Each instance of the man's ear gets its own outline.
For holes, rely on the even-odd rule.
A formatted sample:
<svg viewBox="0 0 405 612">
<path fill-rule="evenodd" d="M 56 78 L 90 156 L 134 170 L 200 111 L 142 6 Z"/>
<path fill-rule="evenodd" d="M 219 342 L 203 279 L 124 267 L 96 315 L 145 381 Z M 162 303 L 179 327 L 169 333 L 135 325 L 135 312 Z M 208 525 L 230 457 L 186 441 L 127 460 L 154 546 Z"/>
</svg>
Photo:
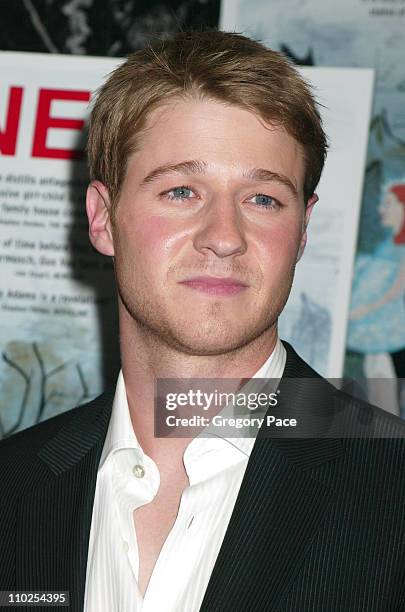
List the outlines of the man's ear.
<svg viewBox="0 0 405 612">
<path fill-rule="evenodd" d="M 302 256 L 305 249 L 306 244 L 307 240 L 307 228 L 313 208 L 318 200 L 318 196 L 314 193 L 309 199 L 306 206 L 304 223 L 302 236 L 296 262 L 298 262 Z"/>
<path fill-rule="evenodd" d="M 92 244 L 96 250 L 105 255 L 114 256 L 114 248 L 111 227 L 111 203 L 107 189 L 102 182 L 96 180 L 90 183 L 87 190 L 86 201 L 86 208 L 89 224 L 89 236 Z"/>
</svg>

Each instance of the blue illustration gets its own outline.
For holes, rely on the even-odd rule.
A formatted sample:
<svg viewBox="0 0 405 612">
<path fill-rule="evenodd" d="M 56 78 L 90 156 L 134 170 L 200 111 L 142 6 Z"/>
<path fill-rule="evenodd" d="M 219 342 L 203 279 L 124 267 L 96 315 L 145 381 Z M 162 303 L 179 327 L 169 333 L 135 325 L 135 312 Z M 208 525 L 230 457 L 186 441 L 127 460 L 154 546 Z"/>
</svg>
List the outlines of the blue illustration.
<svg viewBox="0 0 405 612">
<path fill-rule="evenodd" d="M 378 209 L 381 225 L 390 230 L 386 239 L 380 243 L 374 253 L 360 253 L 357 258 L 352 293 L 352 300 L 348 331 L 348 348 L 355 351 L 367 353 L 398 352 L 405 346 L 405 189 L 405 183 L 392 185 L 386 189 L 383 200 Z"/>
</svg>

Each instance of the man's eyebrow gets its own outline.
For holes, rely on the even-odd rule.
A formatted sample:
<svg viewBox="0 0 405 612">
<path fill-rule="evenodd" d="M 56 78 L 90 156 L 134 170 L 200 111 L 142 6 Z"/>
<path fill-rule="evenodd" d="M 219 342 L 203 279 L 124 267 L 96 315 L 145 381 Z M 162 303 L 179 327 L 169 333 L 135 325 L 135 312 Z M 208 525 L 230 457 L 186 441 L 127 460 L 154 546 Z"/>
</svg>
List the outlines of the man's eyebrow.
<svg viewBox="0 0 405 612">
<path fill-rule="evenodd" d="M 200 160 L 188 160 L 175 164 L 169 164 L 160 166 L 151 171 L 147 176 L 142 179 L 140 186 L 148 185 L 149 184 L 165 175 L 176 173 L 182 173 L 187 175 L 198 174 L 205 174 L 207 164 Z"/>
<path fill-rule="evenodd" d="M 207 163 L 201 160 L 188 160 L 175 164 L 168 164 L 160 166 L 151 171 L 147 176 L 142 179 L 140 186 L 145 186 L 164 176 L 176 173 L 180 173 L 188 175 L 199 174 L 205 174 L 207 167 Z M 297 188 L 293 181 L 284 175 L 264 168 L 254 168 L 254 169 L 243 172 L 242 177 L 252 181 L 261 182 L 277 182 L 288 188 L 296 198 L 298 194 Z"/>
<path fill-rule="evenodd" d="M 290 179 L 286 176 L 282 174 L 276 172 L 261 168 L 254 168 L 254 169 L 247 171 L 243 173 L 243 177 L 256 182 L 277 182 L 283 185 L 288 188 L 291 193 L 296 197 L 298 197 L 298 190 L 296 184 Z"/>
</svg>

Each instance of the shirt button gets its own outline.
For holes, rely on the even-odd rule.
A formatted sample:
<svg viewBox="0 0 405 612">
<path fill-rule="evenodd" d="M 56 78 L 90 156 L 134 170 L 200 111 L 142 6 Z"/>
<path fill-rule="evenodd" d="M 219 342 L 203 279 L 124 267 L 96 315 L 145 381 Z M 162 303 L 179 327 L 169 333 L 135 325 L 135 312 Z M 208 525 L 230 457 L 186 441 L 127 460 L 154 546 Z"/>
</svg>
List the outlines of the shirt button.
<svg viewBox="0 0 405 612">
<path fill-rule="evenodd" d="M 127 541 L 124 541 L 123 544 L 123 550 L 126 552 L 130 551 L 129 550 L 129 545 Z"/>
<path fill-rule="evenodd" d="M 139 478 L 143 478 L 145 474 L 145 470 L 143 466 L 138 464 L 134 466 L 132 470 L 135 477 Z"/>
</svg>

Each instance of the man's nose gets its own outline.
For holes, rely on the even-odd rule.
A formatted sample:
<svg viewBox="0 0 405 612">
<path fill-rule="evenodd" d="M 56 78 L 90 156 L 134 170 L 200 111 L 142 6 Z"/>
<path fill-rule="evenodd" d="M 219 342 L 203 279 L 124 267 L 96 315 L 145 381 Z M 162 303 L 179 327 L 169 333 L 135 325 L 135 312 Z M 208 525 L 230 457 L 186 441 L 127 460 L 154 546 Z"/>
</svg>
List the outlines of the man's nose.
<svg viewBox="0 0 405 612">
<path fill-rule="evenodd" d="M 242 215 L 239 209 L 232 200 L 218 197 L 212 200 L 203 212 L 202 216 L 199 220 L 197 229 L 194 236 L 194 247 L 201 252 L 210 251 L 219 257 L 227 257 L 233 255 L 241 255 L 246 251 L 247 245 Z"/>
</svg>

